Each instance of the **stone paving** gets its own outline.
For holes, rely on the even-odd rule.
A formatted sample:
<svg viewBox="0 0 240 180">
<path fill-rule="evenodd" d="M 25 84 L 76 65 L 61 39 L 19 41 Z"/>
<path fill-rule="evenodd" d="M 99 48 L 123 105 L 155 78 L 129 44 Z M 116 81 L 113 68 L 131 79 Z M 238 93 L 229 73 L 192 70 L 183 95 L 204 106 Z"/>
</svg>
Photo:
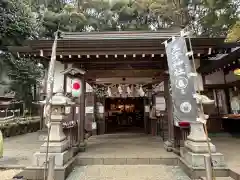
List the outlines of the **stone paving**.
<svg viewBox="0 0 240 180">
<path fill-rule="evenodd" d="M 72 173 L 71 173 L 67 179 L 68 180 L 190 180 L 179 167 L 162 165 L 94 165 L 90 166 L 86 166 L 76 167 Z"/>
<path fill-rule="evenodd" d="M 143 157 L 157 157 L 158 156 L 165 157 L 175 156 L 165 151 L 161 140 L 162 139 L 144 135 L 137 135 L 139 136 L 133 134 L 132 137 L 122 135 L 121 139 L 116 139 L 117 134 L 108 139 L 104 136 L 98 136 L 92 137 L 91 141 L 88 143 L 87 152 L 81 154 L 80 156 L 99 157 L 105 157 L 103 156 L 113 157 L 117 156 L 120 157 L 124 157 L 128 154 L 134 157 L 140 156 Z M 35 132 L 4 139 L 4 158 L 0 158 L 0 165 L 13 165 L 23 166 L 30 165 L 32 161 L 32 156 L 34 152 L 38 151 L 42 143 L 38 141 L 38 133 Z M 229 166 L 232 167 L 236 166 L 240 167 L 240 155 L 238 155 L 240 152 L 240 138 L 226 137 L 212 137 L 212 142 L 216 145 L 218 152 L 223 153 L 226 161 Z M 110 144 L 110 146 L 106 147 L 107 144 Z M 137 141 L 133 141 L 137 139 L 141 139 Z M 126 148 L 126 141 L 128 145 Z M 116 150 L 122 150 L 117 152 Z M 147 145 L 149 146 L 142 146 Z"/>
<path fill-rule="evenodd" d="M 234 137 L 211 137 L 212 141 L 216 146 L 217 150 L 223 154 L 226 162 L 229 168 L 235 172 L 239 174 L 240 174 L 240 138 Z"/>
<path fill-rule="evenodd" d="M 12 180 L 13 177 L 17 174 L 21 172 L 21 170 L 17 169 L 11 169 L 7 170 L 0 170 L 0 174 L 1 180 Z"/>
<path fill-rule="evenodd" d="M 36 133 L 30 133 L 23 135 L 16 136 L 4 139 L 4 151 L 3 158 L 0 158 L 0 166 L 23 167 L 28 166 L 32 164 L 32 158 L 34 153 L 39 150 L 39 148 L 43 142 L 38 141 L 38 133 L 34 132 Z"/>
<path fill-rule="evenodd" d="M 160 138 L 156 137 L 147 136 L 142 134 L 132 134 L 129 139 L 129 135 L 121 135 L 121 138 L 115 138 L 119 135 L 114 135 L 110 136 L 106 139 L 106 135 L 92 137 L 89 141 L 87 149 L 87 152 L 79 154 L 80 157 L 114 157 L 118 158 L 127 157 L 147 157 L 154 158 L 175 157 L 175 155 L 171 153 L 166 152 L 163 147 L 163 143 Z M 32 157 L 34 152 L 38 151 L 40 146 L 43 143 L 38 141 L 38 133 L 29 133 L 29 134 L 17 136 L 9 138 L 4 139 L 4 157 L 0 159 L 0 166 L 19 167 L 17 168 L 28 166 L 32 164 Z M 236 171 L 240 171 L 240 155 L 238 155 L 240 151 L 240 138 L 226 137 L 212 137 L 212 142 L 216 145 L 218 152 L 223 153 L 228 166 L 236 170 Z M 167 167 L 160 165 L 157 167 L 164 170 L 168 169 L 168 165 Z M 2 180 L 3 174 L 8 171 L 0 171 L 1 179 Z M 90 166 L 85 166 L 86 169 L 91 169 Z M 110 167 L 105 166 L 103 167 L 109 169 Z M 149 167 L 154 167 L 154 165 L 149 165 Z M 81 167 L 79 171 L 84 170 Z M 125 166 L 132 167 L 129 165 L 123 165 Z M 9 171 L 13 174 L 14 171 Z"/>
<path fill-rule="evenodd" d="M 238 167 L 240 170 L 240 138 L 230 137 L 211 137 L 211 139 L 214 145 L 216 145 L 217 151 L 223 154 L 226 162 L 227 164 L 230 168 L 234 167 Z"/>
<path fill-rule="evenodd" d="M 86 152 L 79 154 L 79 157 L 84 157 L 107 158 L 105 157 L 112 158 L 174 158 L 178 157 L 173 153 L 170 153 L 165 150 L 163 140 L 159 137 L 154 137 L 150 135 L 135 133 L 121 133 L 117 134 L 107 134 L 98 136 L 90 137 L 88 140 Z"/>
</svg>

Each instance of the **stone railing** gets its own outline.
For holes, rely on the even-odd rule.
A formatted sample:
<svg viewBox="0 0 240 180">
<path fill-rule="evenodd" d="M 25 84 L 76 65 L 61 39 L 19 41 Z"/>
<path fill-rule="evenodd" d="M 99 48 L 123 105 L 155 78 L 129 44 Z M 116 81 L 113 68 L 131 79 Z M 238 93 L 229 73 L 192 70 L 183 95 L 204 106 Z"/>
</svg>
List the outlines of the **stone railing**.
<svg viewBox="0 0 240 180">
<path fill-rule="evenodd" d="M 76 112 L 76 105 L 72 105 L 69 110 L 69 112 L 66 116 L 66 117 L 62 123 L 63 129 L 64 134 L 66 135 L 68 140 L 69 140 L 70 144 L 71 147 L 76 146 L 77 146 L 78 142 L 78 127 L 77 116 L 78 114 Z"/>
</svg>

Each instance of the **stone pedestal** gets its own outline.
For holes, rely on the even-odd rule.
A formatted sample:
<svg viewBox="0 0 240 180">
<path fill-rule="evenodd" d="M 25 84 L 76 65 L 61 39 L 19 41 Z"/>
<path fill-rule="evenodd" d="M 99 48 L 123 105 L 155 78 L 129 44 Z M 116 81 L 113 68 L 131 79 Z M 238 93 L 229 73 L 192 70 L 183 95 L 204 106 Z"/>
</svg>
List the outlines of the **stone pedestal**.
<svg viewBox="0 0 240 180">
<path fill-rule="evenodd" d="M 191 129 L 190 134 L 184 144 L 184 148 L 181 149 L 181 155 L 188 166 L 193 168 L 196 169 L 201 169 L 205 168 L 204 160 L 204 156 L 205 154 L 209 154 L 208 147 L 207 139 L 206 135 L 204 131 L 203 125 L 202 123 L 194 122 L 196 123 L 191 123 Z M 212 156 L 213 166 L 217 168 L 226 168 L 226 167 L 223 154 L 217 152 L 216 149 L 215 145 L 212 144 L 210 139 L 209 138 L 209 143 Z"/>
</svg>

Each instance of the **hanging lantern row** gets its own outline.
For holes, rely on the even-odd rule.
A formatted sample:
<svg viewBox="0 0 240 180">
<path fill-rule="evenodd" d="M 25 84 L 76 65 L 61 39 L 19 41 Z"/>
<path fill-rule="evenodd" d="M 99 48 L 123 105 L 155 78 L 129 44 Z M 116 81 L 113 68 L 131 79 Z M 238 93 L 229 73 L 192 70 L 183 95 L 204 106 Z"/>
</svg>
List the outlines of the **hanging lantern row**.
<svg viewBox="0 0 240 180">
<path fill-rule="evenodd" d="M 142 87 L 142 85 L 129 85 L 125 84 L 125 85 L 118 84 L 116 85 L 108 86 L 108 91 L 107 89 L 108 97 L 118 96 L 123 97 L 131 97 L 138 96 L 142 97 L 145 96 L 145 93 Z"/>
<path fill-rule="evenodd" d="M 95 85 L 93 86 L 93 90 L 96 94 L 97 96 L 102 97 L 137 97 L 135 96 L 141 97 L 146 96 L 146 89 L 143 88 L 143 85 L 139 84 L 114 84 L 107 86 L 99 85 Z"/>
</svg>

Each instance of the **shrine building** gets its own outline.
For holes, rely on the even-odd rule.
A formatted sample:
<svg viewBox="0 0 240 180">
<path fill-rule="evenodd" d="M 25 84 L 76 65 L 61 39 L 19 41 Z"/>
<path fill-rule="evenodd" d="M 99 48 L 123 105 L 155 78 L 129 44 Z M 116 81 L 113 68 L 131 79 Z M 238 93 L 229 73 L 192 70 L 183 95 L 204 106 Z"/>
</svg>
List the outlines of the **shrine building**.
<svg viewBox="0 0 240 180">
<path fill-rule="evenodd" d="M 170 92 L 169 77 L 167 61 L 165 49 L 163 42 L 174 36 L 180 36 L 180 32 L 172 29 L 155 32 L 150 32 L 132 31 L 118 32 L 62 33 L 57 43 L 55 72 L 54 81 L 54 94 L 63 87 L 65 94 L 71 95 L 72 79 L 63 73 L 69 69 L 74 68 L 85 70 L 85 75 L 79 75 L 79 78 L 83 80 L 85 86 L 82 87 L 85 95 L 84 108 L 80 108 L 80 113 L 84 111 L 85 116 L 81 116 L 84 120 L 85 128 L 84 132 L 97 135 L 108 133 L 129 132 L 141 132 L 155 136 L 161 136 L 164 141 L 171 141 L 176 146 L 180 146 L 175 141 L 185 137 L 175 137 L 178 136 L 174 129 L 181 128 L 178 123 L 174 125 L 172 115 L 172 106 Z M 196 67 L 198 71 L 197 83 L 200 91 L 215 100 L 214 110 L 210 114 L 210 118 L 208 122 L 209 133 L 213 133 L 222 132 L 224 123 L 228 130 L 234 131 L 232 127 L 223 121 L 223 117 L 232 114 L 231 103 L 231 98 L 239 87 L 239 78 L 232 72 L 239 67 L 239 48 L 237 43 L 224 43 L 225 38 L 214 38 L 192 37 L 191 42 L 195 59 Z M 52 51 L 53 40 L 30 40 L 25 42 L 23 46 L 19 47 L 9 47 L 9 50 L 19 56 L 30 56 L 38 58 L 41 63 L 48 69 L 48 64 L 50 60 Z M 46 92 L 46 77 L 40 90 L 43 100 Z M 77 110 L 70 112 L 69 121 L 79 117 L 72 114 Z M 81 107 L 81 103 L 77 105 Z"/>
</svg>

